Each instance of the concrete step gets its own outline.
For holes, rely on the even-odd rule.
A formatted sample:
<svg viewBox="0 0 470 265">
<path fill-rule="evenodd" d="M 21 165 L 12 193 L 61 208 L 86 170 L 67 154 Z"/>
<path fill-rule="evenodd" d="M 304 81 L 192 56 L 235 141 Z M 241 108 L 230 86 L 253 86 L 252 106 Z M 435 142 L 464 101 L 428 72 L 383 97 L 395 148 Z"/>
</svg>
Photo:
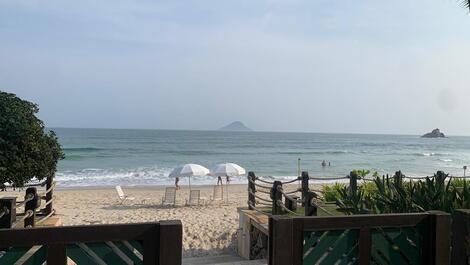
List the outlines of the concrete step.
<svg viewBox="0 0 470 265">
<path fill-rule="evenodd" d="M 185 265 L 267 265 L 267 261 L 265 260 L 246 260 L 240 257 L 232 255 L 222 255 L 220 256 L 197 257 L 193 258 L 186 258 L 182 260 L 182 264 Z"/>
</svg>

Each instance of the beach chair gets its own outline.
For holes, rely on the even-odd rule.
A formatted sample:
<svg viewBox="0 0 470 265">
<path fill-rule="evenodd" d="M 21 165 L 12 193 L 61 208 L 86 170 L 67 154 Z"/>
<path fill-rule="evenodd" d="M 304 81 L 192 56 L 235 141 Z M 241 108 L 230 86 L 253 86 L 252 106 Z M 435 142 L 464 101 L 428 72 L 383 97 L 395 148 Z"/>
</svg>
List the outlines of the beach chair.
<svg viewBox="0 0 470 265">
<path fill-rule="evenodd" d="M 213 189 L 213 194 L 210 198 L 211 203 L 216 202 L 218 201 L 223 202 L 224 198 L 223 197 L 223 186 L 221 185 L 215 185 Z"/>
<path fill-rule="evenodd" d="M 176 202 L 176 188 L 174 187 L 166 187 L 165 190 L 165 194 L 163 198 L 162 199 L 162 205 L 170 205 L 174 206 Z"/>
<path fill-rule="evenodd" d="M 122 186 L 116 186 L 115 188 L 118 194 L 119 198 L 121 202 L 120 204 L 122 204 L 127 200 L 132 201 L 136 198 L 125 195 L 121 187 Z"/>
<path fill-rule="evenodd" d="M 186 205 L 191 206 L 196 206 L 204 204 L 206 200 L 206 198 L 200 196 L 200 190 L 191 190 L 190 192 L 190 196 L 188 200 L 186 201 Z"/>
</svg>

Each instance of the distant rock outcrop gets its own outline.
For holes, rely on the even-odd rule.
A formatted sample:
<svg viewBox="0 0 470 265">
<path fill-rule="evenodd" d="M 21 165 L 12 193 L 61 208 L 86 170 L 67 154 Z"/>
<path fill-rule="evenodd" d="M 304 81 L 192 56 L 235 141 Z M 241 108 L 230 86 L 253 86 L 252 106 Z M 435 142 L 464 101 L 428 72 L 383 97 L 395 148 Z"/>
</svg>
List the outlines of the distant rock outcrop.
<svg viewBox="0 0 470 265">
<path fill-rule="evenodd" d="M 446 137 L 444 133 L 440 132 L 440 130 L 436 128 L 432 132 L 424 134 L 422 137 L 425 138 L 444 138 Z"/>
<path fill-rule="evenodd" d="M 245 126 L 242 122 L 238 121 L 236 121 L 231 123 L 230 124 L 219 129 L 221 131 L 251 131 L 253 130 Z"/>
</svg>

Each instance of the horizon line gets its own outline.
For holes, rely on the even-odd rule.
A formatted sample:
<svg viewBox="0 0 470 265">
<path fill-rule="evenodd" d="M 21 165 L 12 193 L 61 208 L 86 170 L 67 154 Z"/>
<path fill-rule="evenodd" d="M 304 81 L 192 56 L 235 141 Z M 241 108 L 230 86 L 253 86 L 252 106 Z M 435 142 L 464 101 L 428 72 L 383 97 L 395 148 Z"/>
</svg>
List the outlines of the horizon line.
<svg viewBox="0 0 470 265">
<path fill-rule="evenodd" d="M 307 131 L 274 131 L 256 130 L 252 129 L 251 131 L 225 131 L 217 129 L 180 129 L 158 128 L 121 128 L 99 127 L 75 127 L 53 126 L 45 126 L 45 128 L 52 129 L 84 129 L 107 130 L 147 130 L 151 131 L 151 130 L 155 131 L 159 130 L 164 131 L 189 131 L 212 132 L 224 132 L 247 133 L 287 133 L 310 134 L 324 134 L 355 135 L 384 135 L 407 136 L 422 136 L 419 134 L 408 134 L 386 133 L 375 133 L 353 132 L 329 132 Z M 454 134 L 447 135 L 445 136 L 468 137 L 470 135 L 452 135 Z"/>
</svg>

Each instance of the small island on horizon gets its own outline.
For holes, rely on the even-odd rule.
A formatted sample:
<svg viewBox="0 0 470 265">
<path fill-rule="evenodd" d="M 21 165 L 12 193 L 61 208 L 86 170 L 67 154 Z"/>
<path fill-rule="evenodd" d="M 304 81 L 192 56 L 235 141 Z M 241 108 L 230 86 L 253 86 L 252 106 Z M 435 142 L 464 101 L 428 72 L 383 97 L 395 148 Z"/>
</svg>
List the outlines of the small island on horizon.
<svg viewBox="0 0 470 265">
<path fill-rule="evenodd" d="M 244 131 L 248 132 L 249 131 L 253 131 L 252 129 L 246 126 L 241 122 L 239 121 L 235 121 L 223 127 L 218 129 L 220 131 Z"/>
<path fill-rule="evenodd" d="M 431 131 L 433 132 L 427 133 L 421 136 L 423 138 L 444 138 L 446 137 L 444 133 L 443 133 L 437 128 L 433 130 Z"/>
</svg>

